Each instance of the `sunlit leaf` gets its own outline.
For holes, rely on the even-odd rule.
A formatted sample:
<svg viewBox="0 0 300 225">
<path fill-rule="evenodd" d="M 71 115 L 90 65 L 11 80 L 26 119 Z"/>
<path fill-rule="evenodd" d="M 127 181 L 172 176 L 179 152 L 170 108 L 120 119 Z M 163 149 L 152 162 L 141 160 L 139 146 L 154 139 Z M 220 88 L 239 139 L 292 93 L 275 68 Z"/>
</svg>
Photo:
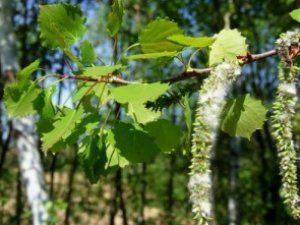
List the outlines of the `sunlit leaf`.
<svg viewBox="0 0 300 225">
<path fill-rule="evenodd" d="M 131 102 L 127 104 L 127 114 L 133 118 L 137 123 L 141 123 L 144 124 L 157 119 L 160 117 L 161 117 L 162 113 L 159 111 L 154 111 L 150 109 L 146 108 L 144 103 L 136 102 Z"/>
<path fill-rule="evenodd" d="M 21 93 L 29 84 L 30 80 L 30 78 L 35 71 L 39 68 L 40 62 L 39 60 L 36 60 L 30 64 L 23 69 L 18 72 L 17 74 L 16 81 L 18 84 L 18 88 Z"/>
<path fill-rule="evenodd" d="M 73 130 L 78 122 L 80 121 L 84 111 L 83 107 L 79 107 L 78 109 L 73 109 L 65 108 L 63 115 L 56 120 L 53 125 L 53 129 L 48 132 L 43 134 L 42 138 L 43 144 L 42 146 L 44 151 L 46 151 L 49 149 L 56 143 L 61 139 L 65 139 L 69 137 L 68 136 L 72 134 Z"/>
<path fill-rule="evenodd" d="M 165 19 L 158 19 L 148 24 L 148 26 L 142 31 L 140 36 L 139 37 L 139 42 L 141 45 L 142 49 L 144 53 L 165 52 L 171 52 L 178 51 L 182 49 L 182 46 L 180 45 L 175 44 L 168 40 L 166 39 L 170 36 L 176 34 L 180 34 L 183 32 L 182 31 L 175 22 Z"/>
<path fill-rule="evenodd" d="M 31 82 L 30 86 L 25 90 L 23 90 L 23 92 L 19 94 L 19 90 L 17 85 L 14 83 L 5 87 L 4 94 L 5 104 L 9 117 L 18 117 L 31 115 L 37 113 L 35 106 L 35 104 L 41 105 L 43 102 L 42 93 L 42 89 L 38 88 L 35 83 Z"/>
<path fill-rule="evenodd" d="M 116 65 L 108 66 L 102 66 L 88 67 L 84 68 L 82 73 L 81 75 L 93 77 L 97 77 L 111 74 L 116 71 L 121 69 L 124 67 L 120 64 Z"/>
<path fill-rule="evenodd" d="M 295 20 L 299 22 L 300 22 L 300 8 L 298 9 L 296 9 L 291 12 L 290 11 L 290 16 Z"/>
<path fill-rule="evenodd" d="M 132 84 L 120 87 L 118 87 L 111 89 L 111 94 L 115 99 L 117 101 L 120 103 L 128 103 L 139 102 L 144 103 L 148 101 L 153 101 L 155 100 L 166 91 L 169 87 L 169 86 L 170 85 L 157 82 L 158 83 L 144 84 Z"/>
<path fill-rule="evenodd" d="M 116 147 L 116 141 L 114 135 L 114 134 L 110 129 L 106 131 L 107 135 L 106 136 L 106 142 L 107 146 L 106 150 L 107 160 L 105 168 L 108 169 L 109 167 L 113 167 L 118 166 L 122 168 L 123 168 L 128 165 L 129 165 L 129 161 L 120 154 L 120 150 L 117 148 Z"/>
<path fill-rule="evenodd" d="M 54 48 L 64 45 L 69 46 L 79 39 L 84 33 L 86 29 L 84 25 L 85 20 L 79 7 L 74 5 L 66 4 L 52 4 L 48 5 L 40 5 L 39 21 L 41 36 L 44 45 Z"/>
<path fill-rule="evenodd" d="M 107 30 L 110 36 L 113 37 L 117 34 L 121 27 L 123 18 L 123 10 L 124 12 L 123 5 L 123 1 L 121 0 L 114 0 L 111 11 L 108 17 L 107 28 Z"/>
<path fill-rule="evenodd" d="M 200 48 L 206 47 L 211 45 L 215 40 L 214 38 L 210 37 L 192 37 L 186 36 L 182 34 L 177 34 L 169 37 L 167 39 L 175 43 L 185 46 Z"/>
<path fill-rule="evenodd" d="M 241 55 L 245 55 L 247 51 L 246 37 L 245 39 L 238 30 L 234 29 L 233 30 L 225 29 L 220 32 L 217 37 L 216 41 L 210 46 L 211 50 L 209 56 L 209 64 L 210 66 L 215 65 L 221 62 L 225 59 L 230 60 L 237 60 L 235 56 Z"/>
<path fill-rule="evenodd" d="M 81 43 L 80 48 L 81 56 L 81 60 L 83 64 L 91 65 L 95 60 L 96 58 L 96 54 L 92 45 L 89 41 L 85 41 Z"/>
<path fill-rule="evenodd" d="M 157 52 L 155 53 L 139 54 L 134 55 L 130 55 L 125 58 L 132 60 L 145 59 L 154 59 L 164 57 L 174 57 L 179 53 L 177 52 Z"/>
<path fill-rule="evenodd" d="M 128 115 L 130 115 L 136 122 L 141 123 L 146 123 L 155 120 L 161 116 L 160 112 L 151 111 L 150 109 L 145 108 L 145 103 L 148 101 L 154 101 L 167 90 L 169 86 L 167 84 L 157 83 L 153 83 L 151 84 L 132 84 L 122 87 L 118 87 L 111 89 L 111 96 L 118 102 L 124 105 L 127 110 Z"/>
<path fill-rule="evenodd" d="M 227 101 L 226 105 L 224 106 L 223 111 L 221 117 L 221 129 L 225 132 L 233 136 L 237 136 L 244 137 L 250 139 L 253 132 L 257 129 L 261 129 L 266 118 L 265 117 L 267 110 L 262 104 L 260 100 L 256 100 L 249 95 L 245 95 Z"/>
</svg>

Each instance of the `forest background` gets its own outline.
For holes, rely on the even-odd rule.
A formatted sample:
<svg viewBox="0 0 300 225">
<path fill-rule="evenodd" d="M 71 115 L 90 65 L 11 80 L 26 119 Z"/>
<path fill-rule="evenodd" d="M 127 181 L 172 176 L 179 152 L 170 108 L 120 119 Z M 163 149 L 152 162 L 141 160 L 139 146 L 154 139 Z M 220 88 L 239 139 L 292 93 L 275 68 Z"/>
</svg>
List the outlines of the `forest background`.
<svg viewBox="0 0 300 225">
<path fill-rule="evenodd" d="M 90 184 L 79 165 L 75 148 L 47 155 L 40 152 L 47 188 L 50 198 L 54 203 L 51 207 L 52 213 L 56 215 L 58 224 L 156 224 L 181 225 L 194 224 L 187 186 L 190 161 L 190 154 L 180 147 L 169 154 L 159 154 L 152 163 L 132 165 L 118 170 L 99 180 L 97 184 Z M 218 151 L 213 162 L 217 224 L 245 225 L 250 224 L 298 224 L 287 213 L 279 194 L 280 180 L 275 144 L 270 134 L 269 122 L 265 121 L 263 129 L 255 131 L 250 140 L 232 137 L 220 131 L 217 146 Z M 159 1 L 126 0 L 124 3 L 125 11 L 122 28 L 119 37 L 119 52 L 137 41 L 138 35 L 145 25 L 157 17 L 172 19 L 191 36 L 212 36 L 225 27 L 236 28 L 246 37 L 252 53 L 264 52 L 274 48 L 274 42 L 280 33 L 300 26 L 287 14 L 300 6 L 297 0 L 268 0 L 264 1 L 246 0 L 231 0 L 225 1 L 215 0 L 191 1 L 187 0 Z M 4 87 L 6 80 L 1 76 L 1 131 L 0 148 L 1 152 L 0 171 L 0 224 L 31 224 L 31 213 L 26 200 L 26 195 L 22 186 L 11 123 L 7 118 L 2 100 Z M 39 4 L 50 4 L 56 1 L 38 1 L 2 0 L 8 7 L 4 10 L 11 10 L 17 57 L 21 68 L 25 67 L 37 58 L 42 59 L 41 67 L 62 74 L 67 73 L 70 69 L 65 56 L 59 51 L 51 51 L 43 47 L 39 38 L 37 17 L 39 12 Z M 235 85 L 234 92 L 240 94 L 250 93 L 268 106 L 273 102 L 277 85 L 277 57 L 272 57 L 258 62 L 254 62 L 243 67 L 242 76 Z M 99 1 L 65 1 L 72 4 L 79 4 L 87 19 L 88 31 L 85 36 L 93 45 L 104 61 L 108 61 L 112 55 L 113 43 L 106 31 L 106 25 L 112 2 L 107 0 Z M 181 72 L 176 60 L 170 62 L 150 60 L 136 62 L 133 66 L 132 75 L 135 79 L 146 76 L 149 81 L 173 77 Z M 179 104 L 175 104 L 166 109 L 169 119 L 184 129 L 183 112 Z M 68 93 L 73 89 L 75 84 L 68 81 L 60 82 L 58 96 L 52 101 L 64 102 Z M 200 77 L 183 81 L 180 85 L 189 85 L 192 90 L 197 90 L 204 79 Z M 207 66 L 205 51 L 193 60 L 194 67 L 202 68 Z M 196 106 L 196 92 L 190 95 L 190 104 L 193 112 Z M 299 139 L 300 123 L 295 123 L 295 140 Z M 72 105 L 71 100 L 66 103 Z M 296 118 L 300 116 L 298 111 Z"/>
</svg>

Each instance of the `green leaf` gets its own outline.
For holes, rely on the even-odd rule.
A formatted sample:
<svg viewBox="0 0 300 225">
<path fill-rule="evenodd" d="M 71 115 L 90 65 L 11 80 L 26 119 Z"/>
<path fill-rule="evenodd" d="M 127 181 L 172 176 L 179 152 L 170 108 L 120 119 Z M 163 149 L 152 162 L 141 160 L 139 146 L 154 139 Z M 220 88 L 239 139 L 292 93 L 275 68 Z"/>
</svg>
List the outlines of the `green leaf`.
<svg viewBox="0 0 300 225">
<path fill-rule="evenodd" d="M 90 90 L 89 95 L 95 95 L 98 99 L 99 105 L 105 105 L 111 98 L 110 94 L 109 93 L 108 85 L 104 83 L 97 83 L 95 86 L 95 84 L 91 82 L 87 82 L 80 86 L 77 91 L 73 97 L 74 101 L 78 101 L 82 100 L 88 91 Z M 95 87 L 92 88 L 92 86 L 93 86 Z M 92 89 L 91 91 L 91 87 Z"/>
<path fill-rule="evenodd" d="M 102 142 L 100 136 L 99 138 L 98 132 L 94 132 L 93 134 L 88 136 L 80 143 L 79 148 L 78 154 L 79 156 L 79 160 L 84 171 L 89 180 L 92 184 L 96 183 L 99 179 L 100 175 L 105 174 L 105 166 L 107 159 L 105 150 L 105 146 Z"/>
<path fill-rule="evenodd" d="M 168 84 L 165 84 L 157 82 L 156 83 L 146 84 L 131 84 L 124 86 L 111 89 L 111 94 L 115 99 L 118 102 L 123 104 L 126 103 L 132 103 L 137 102 L 144 103 L 148 101 L 153 101 L 155 100 L 161 95 L 169 88 Z"/>
<path fill-rule="evenodd" d="M 139 54 L 127 56 L 126 59 L 132 60 L 145 59 L 154 59 L 164 57 L 174 57 L 179 53 L 175 52 L 157 52 L 155 53 Z"/>
<path fill-rule="evenodd" d="M 93 83 L 91 82 L 86 82 L 78 86 L 76 92 L 73 96 L 74 101 L 78 101 L 82 100 L 88 91 L 89 91 L 89 89 L 91 94 L 94 90 L 93 88 L 91 91 L 92 86 L 93 86 Z M 95 86 L 94 88 L 96 88 Z"/>
<path fill-rule="evenodd" d="M 81 107 L 77 108 L 79 109 L 73 109 L 65 108 L 63 112 L 63 115 L 56 120 L 53 125 L 54 128 L 48 132 L 43 134 L 42 138 L 43 144 L 42 146 L 44 151 L 46 151 L 50 149 L 53 145 L 62 139 L 64 139 L 63 140 L 67 138 L 72 134 L 73 130 L 78 122 L 80 122 L 82 114 L 84 113 L 84 109 Z"/>
<path fill-rule="evenodd" d="M 116 145 L 115 136 L 114 138 L 114 134 L 110 129 L 105 132 L 107 133 L 106 138 L 107 150 L 106 148 L 107 161 L 105 167 L 107 169 L 111 167 L 119 166 L 119 167 L 123 168 L 129 164 L 128 160 L 121 155 L 119 149 L 115 147 Z"/>
<path fill-rule="evenodd" d="M 210 47 L 211 49 L 209 57 L 209 65 L 212 66 L 221 62 L 225 59 L 230 60 L 237 60 L 235 56 L 241 55 L 245 55 L 247 51 L 247 49 L 246 38 L 243 37 L 239 31 L 235 29 L 231 30 L 226 29 L 221 31 L 218 35 L 216 40 Z"/>
<path fill-rule="evenodd" d="M 20 90 L 17 83 L 14 83 L 6 86 L 4 90 L 4 97 L 6 109 L 10 118 L 15 117 L 19 117 L 26 116 L 34 114 L 36 114 L 36 110 L 35 105 L 41 105 L 43 102 L 42 93 L 42 89 L 38 88 L 35 83 L 29 81 L 30 86 L 26 89 L 22 91 L 22 93 L 19 92 Z"/>
<path fill-rule="evenodd" d="M 145 132 L 140 129 L 138 129 L 131 124 L 124 123 L 119 121 L 112 130 L 116 142 L 115 147 L 119 149 L 122 156 L 131 162 L 136 163 L 147 162 L 151 162 L 154 158 L 159 152 L 159 149 L 155 142 L 153 138 Z"/>
<path fill-rule="evenodd" d="M 299 22 L 300 22 L 300 8 L 298 9 L 296 9 L 291 12 L 290 13 L 289 15 L 295 20 Z"/>
<path fill-rule="evenodd" d="M 257 129 L 261 129 L 265 120 L 265 117 L 267 110 L 262 104 L 260 100 L 253 99 L 249 94 L 247 95 L 241 96 L 234 99 L 228 100 L 226 104 L 223 109 L 221 117 L 221 129 L 232 136 L 240 136 L 249 139 L 254 131 Z"/>
<path fill-rule="evenodd" d="M 98 128 L 101 117 L 98 113 L 93 113 L 88 115 L 83 118 L 77 123 L 76 128 L 66 139 L 67 144 L 71 146 L 72 145 L 76 143 L 79 139 L 81 135 L 91 135 L 96 128 Z"/>
<path fill-rule="evenodd" d="M 28 87 L 29 84 L 30 86 L 30 78 L 32 74 L 33 73 L 39 68 L 40 62 L 39 60 L 36 60 L 29 65 L 17 73 L 17 77 L 16 78 L 18 85 L 19 92 L 21 92 L 25 89 L 24 88 Z"/>
<path fill-rule="evenodd" d="M 167 90 L 169 86 L 167 84 L 157 83 L 153 83 L 151 84 L 132 84 L 122 87 L 118 87 L 111 89 L 111 96 L 118 102 L 125 105 L 127 109 L 127 113 L 138 123 L 146 123 L 154 120 L 161 116 L 160 112 L 151 111 L 150 109 L 145 108 L 145 103 L 148 101 L 154 101 Z"/>
<path fill-rule="evenodd" d="M 181 136 L 180 128 L 169 121 L 164 119 L 159 119 L 159 120 L 151 122 L 146 124 L 144 129 L 153 137 L 155 138 L 155 142 L 160 149 L 164 152 L 168 152 L 172 151 L 172 149 L 176 147 L 180 144 L 180 140 Z"/>
<path fill-rule="evenodd" d="M 89 67 L 85 67 L 83 70 L 82 75 L 86 76 L 93 77 L 103 76 L 111 74 L 116 71 L 121 69 L 124 68 L 121 64 L 116 64 L 118 65 L 106 66 L 101 66 Z"/>
<path fill-rule="evenodd" d="M 92 45 L 89 41 L 85 41 L 81 43 L 80 47 L 81 57 L 81 61 L 83 64 L 90 65 L 94 62 L 96 58 L 96 54 Z"/>
<path fill-rule="evenodd" d="M 79 7 L 77 6 L 66 4 L 53 4 L 49 5 L 40 5 L 40 11 L 38 20 L 40 25 L 41 35 L 40 35 L 44 45 L 49 47 L 54 48 L 61 46 L 69 46 L 78 40 L 85 32 L 86 28 L 84 25 L 85 20 Z"/>
<path fill-rule="evenodd" d="M 170 52 L 178 51 L 182 49 L 182 46 L 180 45 L 175 44 L 167 40 L 168 37 L 175 34 L 180 34 L 183 32 L 182 31 L 175 22 L 165 19 L 158 19 L 148 24 L 147 28 L 144 29 L 139 37 L 139 42 L 141 45 L 142 49 L 144 53 L 165 52 L 165 51 Z"/>
<path fill-rule="evenodd" d="M 56 90 L 56 86 L 50 86 L 48 87 L 43 89 L 43 104 L 39 106 L 36 106 L 36 108 L 41 116 L 45 118 L 53 118 L 55 114 L 55 110 L 52 101 L 52 96 Z"/>
<path fill-rule="evenodd" d="M 150 109 L 146 108 L 144 103 L 136 102 L 132 102 L 127 104 L 127 112 L 135 121 L 135 122 L 144 124 L 150 122 L 159 118 L 163 114 L 159 111 L 153 111 Z"/>
<path fill-rule="evenodd" d="M 121 27 L 123 18 L 123 13 L 124 9 L 123 8 L 123 4 L 122 0 L 114 0 L 111 11 L 108 17 L 107 28 L 107 30 L 110 36 L 113 37 L 117 34 Z"/>
<path fill-rule="evenodd" d="M 209 37 L 192 37 L 186 36 L 182 34 L 176 34 L 178 35 L 173 35 L 167 38 L 168 40 L 184 46 L 186 46 L 198 48 L 202 48 L 210 46 L 215 40 L 215 38 Z"/>
<path fill-rule="evenodd" d="M 98 84 L 97 84 L 94 90 L 94 92 L 98 99 L 98 105 L 104 105 L 112 98 L 109 91 L 108 85 L 104 83 L 100 83 Z"/>
</svg>

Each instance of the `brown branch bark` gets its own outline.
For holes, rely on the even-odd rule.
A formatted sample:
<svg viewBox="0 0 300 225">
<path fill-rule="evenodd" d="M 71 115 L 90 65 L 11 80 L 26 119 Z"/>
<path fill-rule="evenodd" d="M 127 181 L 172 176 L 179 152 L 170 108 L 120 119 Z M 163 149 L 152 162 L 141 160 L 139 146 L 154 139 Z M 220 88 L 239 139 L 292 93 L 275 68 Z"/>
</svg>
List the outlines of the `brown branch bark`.
<svg viewBox="0 0 300 225">
<path fill-rule="evenodd" d="M 212 69 L 213 68 L 210 67 L 206 68 L 194 68 L 188 71 L 183 72 L 182 74 L 176 77 L 164 81 L 162 82 L 170 83 L 174 83 L 179 81 L 184 80 L 201 75 L 210 73 Z M 247 53 L 246 55 L 238 56 L 236 58 L 242 60 L 242 65 L 251 63 L 255 61 L 261 60 L 266 58 L 269 57 L 276 55 L 277 53 L 275 49 L 262 53 L 258 54 L 253 54 Z"/>
<path fill-rule="evenodd" d="M 106 76 L 102 76 L 98 78 L 86 76 L 78 75 L 79 76 L 74 76 L 62 74 L 57 74 L 53 75 L 55 76 L 62 79 L 68 79 L 79 80 L 88 82 L 107 83 L 123 84 L 124 85 L 137 83 L 135 81 L 131 81 L 125 80 L 121 77 L 121 74 L 113 75 L 113 74 Z M 206 68 L 193 68 L 186 71 L 175 77 L 167 79 L 162 81 L 164 83 L 174 83 L 202 75 L 205 75 L 210 73 L 212 69 L 212 67 L 208 67 Z M 269 51 L 257 54 L 252 54 L 248 52 L 246 55 L 237 56 L 237 60 L 238 59 L 242 61 L 241 65 L 247 64 L 273 56 L 277 54 L 276 50 L 274 49 Z"/>
</svg>

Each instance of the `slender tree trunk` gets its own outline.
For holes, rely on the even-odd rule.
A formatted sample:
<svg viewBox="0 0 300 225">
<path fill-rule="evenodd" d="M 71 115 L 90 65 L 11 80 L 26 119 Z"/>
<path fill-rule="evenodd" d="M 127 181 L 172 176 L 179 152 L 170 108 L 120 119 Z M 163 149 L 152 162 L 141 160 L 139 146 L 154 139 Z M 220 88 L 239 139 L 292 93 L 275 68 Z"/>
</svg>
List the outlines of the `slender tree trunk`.
<svg viewBox="0 0 300 225">
<path fill-rule="evenodd" d="M 57 154 L 59 153 L 55 153 L 52 157 L 52 159 L 50 167 L 51 174 L 50 177 L 50 192 L 49 190 L 50 199 L 53 200 L 54 196 L 54 191 L 55 175 L 55 170 L 56 164 Z"/>
<path fill-rule="evenodd" d="M 122 170 L 123 169 L 119 168 L 116 174 L 116 190 L 119 198 L 120 208 L 122 213 L 123 225 L 128 225 L 127 214 L 126 206 L 125 203 L 123 195 L 122 175 Z"/>
<path fill-rule="evenodd" d="M 110 204 L 109 215 L 110 213 L 109 220 L 109 225 L 115 225 L 115 218 L 117 211 L 117 193 L 116 188 L 114 188 L 112 187 L 111 197 Z"/>
<path fill-rule="evenodd" d="M 140 199 L 140 207 L 138 220 L 138 224 L 140 225 L 144 225 L 145 223 L 144 209 L 146 204 L 146 192 L 147 182 L 146 178 L 147 166 L 144 162 L 141 166 L 141 182 Z"/>
<path fill-rule="evenodd" d="M 229 190 L 228 207 L 228 211 L 229 225 L 238 225 L 240 224 L 239 217 L 238 208 L 239 210 L 238 200 L 236 195 L 239 184 L 238 173 L 239 175 L 239 165 L 240 145 L 240 139 L 238 138 L 232 138 L 230 142 L 230 146 L 229 165 Z"/>
<path fill-rule="evenodd" d="M 70 219 L 72 203 L 73 187 L 75 175 L 78 165 L 78 160 L 76 155 L 75 154 L 72 166 L 70 173 L 70 177 L 68 185 L 68 191 L 66 199 L 67 207 L 65 213 L 65 219 L 64 223 L 65 225 L 69 225 L 69 219 Z"/>
<path fill-rule="evenodd" d="M 45 189 L 45 185 L 40 157 L 37 147 L 37 140 L 34 129 L 34 121 L 32 117 L 25 118 L 13 119 L 14 140 L 16 141 L 16 145 L 18 157 L 19 167 L 28 202 L 31 209 L 34 225 L 40 225 L 45 224 L 48 218 L 48 214 L 44 204 L 48 199 L 48 194 Z M 15 46 L 16 41 L 13 29 L 14 27 L 12 21 L 12 1 L 8 0 L 2 0 L 0 3 L 0 56 L 2 73 L 13 74 L 19 69 L 16 53 Z"/>
<path fill-rule="evenodd" d="M 167 185 L 167 208 L 166 208 L 168 220 L 168 225 L 173 225 L 173 217 L 174 219 L 173 212 L 173 207 L 174 201 L 173 197 L 174 191 L 174 172 L 175 158 L 175 154 L 174 152 L 170 155 L 169 164 L 169 177 Z"/>
</svg>

